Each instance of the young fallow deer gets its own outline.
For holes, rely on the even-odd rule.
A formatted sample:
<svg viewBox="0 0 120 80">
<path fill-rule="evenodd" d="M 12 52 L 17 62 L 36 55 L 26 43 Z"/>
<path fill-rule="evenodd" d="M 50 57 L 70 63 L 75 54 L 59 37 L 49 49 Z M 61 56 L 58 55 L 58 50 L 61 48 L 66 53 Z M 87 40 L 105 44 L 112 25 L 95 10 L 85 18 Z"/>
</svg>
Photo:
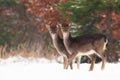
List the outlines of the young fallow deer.
<svg viewBox="0 0 120 80">
<path fill-rule="evenodd" d="M 105 66 L 106 58 L 104 54 L 105 48 L 106 50 L 106 45 L 108 41 L 105 35 L 101 34 L 97 34 L 91 35 L 89 34 L 73 38 L 70 36 L 70 28 L 68 24 L 62 24 L 61 28 L 63 36 L 63 41 L 66 48 L 70 55 L 71 54 L 73 55 L 68 59 L 68 63 L 67 68 L 70 62 L 71 63 L 73 59 L 77 56 L 81 56 L 85 55 L 87 56 L 92 55 L 92 56 L 96 55 L 100 57 L 102 59 L 102 63 L 101 70 L 103 70 Z M 92 62 L 89 70 L 92 71 L 94 66 L 94 62 L 96 61 L 90 61 Z M 93 56 L 92 60 L 95 60 Z"/>
<path fill-rule="evenodd" d="M 63 55 L 64 65 L 64 69 L 68 69 L 66 68 L 68 63 L 68 58 L 70 55 L 67 51 L 64 45 L 63 40 L 63 38 L 62 40 L 58 34 L 58 30 L 56 26 L 51 26 L 51 27 L 48 25 L 46 25 L 46 27 L 48 30 L 52 39 L 53 44 L 57 51 L 62 57 Z M 70 64 L 69 64 L 71 69 L 73 69 L 72 64 L 71 62 Z"/>
</svg>

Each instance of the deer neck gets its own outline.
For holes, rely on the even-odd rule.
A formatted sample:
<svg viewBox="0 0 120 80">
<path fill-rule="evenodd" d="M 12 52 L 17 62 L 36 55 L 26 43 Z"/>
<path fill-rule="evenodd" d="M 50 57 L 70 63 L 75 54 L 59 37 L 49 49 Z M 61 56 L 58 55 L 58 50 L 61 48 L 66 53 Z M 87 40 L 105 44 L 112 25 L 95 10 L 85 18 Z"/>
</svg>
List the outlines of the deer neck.
<svg viewBox="0 0 120 80">
<path fill-rule="evenodd" d="M 65 55 L 69 55 L 68 54 L 63 43 L 63 41 L 59 36 L 58 34 L 53 34 L 55 35 L 51 35 L 54 47 L 55 47 L 59 54 L 65 57 L 68 57 Z"/>
<path fill-rule="evenodd" d="M 60 38 L 58 34 L 54 34 L 52 35 L 51 35 L 54 47 L 55 47 L 57 51 L 61 54 L 62 52 L 60 48 L 61 43 Z"/>
<path fill-rule="evenodd" d="M 56 34 L 51 34 L 52 39 L 53 43 L 53 44 L 57 50 L 58 47 L 59 41 L 58 35 Z"/>
<path fill-rule="evenodd" d="M 69 32 L 65 32 L 67 33 L 63 33 L 63 40 L 65 47 L 69 53 L 69 54 L 73 54 L 71 52 L 70 45 L 71 41 L 71 37 Z"/>
</svg>

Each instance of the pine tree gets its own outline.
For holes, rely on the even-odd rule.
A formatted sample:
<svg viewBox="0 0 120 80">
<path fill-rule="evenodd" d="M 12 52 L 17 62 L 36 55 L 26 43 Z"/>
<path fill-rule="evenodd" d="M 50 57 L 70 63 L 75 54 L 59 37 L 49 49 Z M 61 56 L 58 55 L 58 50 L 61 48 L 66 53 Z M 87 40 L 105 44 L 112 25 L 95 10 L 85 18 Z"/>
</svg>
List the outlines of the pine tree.
<svg viewBox="0 0 120 80">
<path fill-rule="evenodd" d="M 115 47 L 115 44 L 113 38 L 113 34 L 112 34 L 114 26 L 112 25 L 117 22 L 115 21 L 119 22 L 116 20 L 114 20 L 114 17 L 112 15 L 114 12 L 116 16 L 118 12 L 119 14 L 120 12 L 120 0 L 69 0 L 68 2 L 64 3 L 58 4 L 58 7 L 63 17 L 63 19 L 67 18 L 69 19 L 76 24 L 79 24 L 77 25 L 81 27 L 78 27 L 78 28 L 75 33 L 79 34 L 90 33 L 94 33 L 98 32 L 98 31 L 102 33 L 104 32 L 108 38 L 109 40 L 109 45 L 108 43 L 109 48 L 109 52 L 115 53 L 114 52 L 116 49 L 113 50 L 113 47 Z M 97 24 L 99 25 L 96 25 Z"/>
<path fill-rule="evenodd" d="M 79 24 L 81 27 L 80 31 L 81 30 L 85 30 L 86 33 L 86 31 L 88 32 L 92 32 L 96 31 L 96 29 L 95 24 L 100 22 L 103 16 L 98 15 L 99 12 L 105 11 L 111 14 L 113 10 L 115 11 L 119 11 L 120 5 L 120 0 L 70 0 L 66 3 L 63 3 L 58 5 L 58 7 L 60 11 L 64 18 L 68 18 L 75 23 Z M 108 15 L 111 18 L 107 13 L 104 14 Z"/>
</svg>

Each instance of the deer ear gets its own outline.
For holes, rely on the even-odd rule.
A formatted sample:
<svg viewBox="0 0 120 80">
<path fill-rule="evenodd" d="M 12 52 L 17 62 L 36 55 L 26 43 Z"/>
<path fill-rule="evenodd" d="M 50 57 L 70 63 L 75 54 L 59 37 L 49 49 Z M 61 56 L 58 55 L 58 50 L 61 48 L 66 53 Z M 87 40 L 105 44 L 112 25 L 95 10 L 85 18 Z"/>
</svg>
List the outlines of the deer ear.
<svg viewBox="0 0 120 80">
<path fill-rule="evenodd" d="M 63 39 L 63 37 L 62 33 L 61 28 L 58 28 L 57 31 L 58 34 L 61 39 Z"/>
<path fill-rule="evenodd" d="M 59 24 L 55 27 L 57 27 L 57 32 L 61 31 L 61 26 L 63 25 Z"/>
<path fill-rule="evenodd" d="M 49 25 L 45 25 L 48 30 L 50 30 L 50 26 Z"/>
<path fill-rule="evenodd" d="M 59 23 L 56 27 L 59 29 L 62 27 L 61 23 L 60 25 Z"/>
</svg>

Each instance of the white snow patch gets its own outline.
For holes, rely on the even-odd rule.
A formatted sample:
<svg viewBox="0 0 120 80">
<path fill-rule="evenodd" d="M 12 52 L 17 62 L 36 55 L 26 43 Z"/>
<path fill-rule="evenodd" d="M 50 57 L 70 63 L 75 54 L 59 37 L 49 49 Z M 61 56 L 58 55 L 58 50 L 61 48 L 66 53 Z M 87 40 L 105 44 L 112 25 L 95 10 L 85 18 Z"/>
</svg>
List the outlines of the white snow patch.
<svg viewBox="0 0 120 80">
<path fill-rule="evenodd" d="M 69 70 L 64 70 L 63 68 L 63 64 L 60 64 L 54 61 L 50 61 L 44 58 L 40 59 L 35 59 L 31 58 L 27 59 L 19 57 L 13 57 L 5 60 L 0 59 L 0 80 L 120 80 L 120 75 L 119 77 L 120 69 L 120 63 L 114 64 L 107 63 L 105 68 L 106 69 L 102 71 L 100 70 L 101 66 L 101 63 L 97 64 L 95 64 L 94 69 L 94 71 L 90 72 L 88 71 L 90 66 L 90 64 L 80 64 L 80 68 L 78 71 L 77 66 L 74 62 L 73 67 L 74 68 L 73 70 L 67 69 Z"/>
</svg>

